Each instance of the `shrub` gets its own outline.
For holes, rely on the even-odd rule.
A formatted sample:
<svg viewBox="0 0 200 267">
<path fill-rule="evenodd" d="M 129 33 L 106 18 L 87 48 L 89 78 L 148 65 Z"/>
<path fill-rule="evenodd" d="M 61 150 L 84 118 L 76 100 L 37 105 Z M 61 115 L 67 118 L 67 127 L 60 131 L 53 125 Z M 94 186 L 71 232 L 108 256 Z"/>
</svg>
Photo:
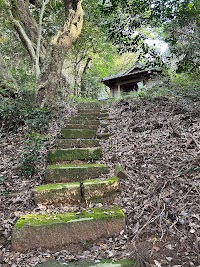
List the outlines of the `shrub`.
<svg viewBox="0 0 200 267">
<path fill-rule="evenodd" d="M 33 132 L 32 134 L 27 134 L 27 138 L 25 142 L 27 146 L 26 145 L 25 151 L 21 153 L 19 161 L 20 165 L 20 169 L 19 174 L 23 176 L 27 176 L 28 177 L 33 176 L 36 170 L 36 162 L 40 159 L 39 152 L 44 142 L 48 140 L 48 137 L 43 135 L 38 134 Z"/>
<path fill-rule="evenodd" d="M 26 132 L 30 133 L 34 131 L 42 134 L 47 130 L 49 122 L 51 117 L 51 113 L 49 108 L 34 108 L 33 103 L 34 95 L 34 91 L 23 91 L 18 98 L 14 99 L 4 97 L 0 98 L 0 126 L 2 131 L 16 131 L 22 127 Z"/>
</svg>

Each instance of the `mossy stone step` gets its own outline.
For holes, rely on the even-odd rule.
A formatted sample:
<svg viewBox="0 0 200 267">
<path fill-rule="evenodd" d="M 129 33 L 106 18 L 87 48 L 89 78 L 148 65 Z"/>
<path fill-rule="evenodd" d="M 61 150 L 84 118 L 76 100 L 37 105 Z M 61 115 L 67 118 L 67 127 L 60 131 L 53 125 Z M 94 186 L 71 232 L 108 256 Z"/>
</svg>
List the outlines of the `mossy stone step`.
<svg viewBox="0 0 200 267">
<path fill-rule="evenodd" d="M 84 200 L 87 201 L 99 203 L 97 202 L 103 202 L 112 201 L 118 192 L 119 188 L 119 178 L 115 177 L 111 177 L 113 178 L 105 179 L 107 180 L 95 179 L 91 180 L 83 181 L 84 195 Z"/>
<path fill-rule="evenodd" d="M 100 116 L 104 116 L 108 115 L 108 111 L 106 110 L 98 110 L 100 111 L 92 109 L 90 110 L 83 109 L 79 109 L 77 113 L 76 113 L 77 115 L 88 116 L 92 115 L 94 116 L 98 116 L 96 117 Z"/>
<path fill-rule="evenodd" d="M 45 181 L 50 182 L 69 182 L 82 181 L 88 179 L 96 178 L 100 176 L 102 174 L 107 174 L 108 172 L 108 167 L 104 164 L 81 164 L 77 165 L 73 164 L 67 164 L 63 165 L 51 165 L 47 166 L 47 168 L 45 172 Z"/>
<path fill-rule="evenodd" d="M 86 124 L 84 125 L 78 124 L 68 124 L 62 129 L 76 129 L 91 130 L 97 130 L 98 126 L 96 123 L 96 125 L 88 124 L 90 125 Z"/>
<path fill-rule="evenodd" d="M 109 209 L 98 208 L 86 210 L 81 212 L 71 212 L 63 214 L 39 214 L 41 215 L 33 214 L 28 214 L 21 217 L 14 226 L 12 233 L 12 250 L 20 252 L 24 252 L 30 249 L 34 250 L 40 248 L 42 249 L 59 250 L 64 247 L 74 244 L 80 244 L 81 241 L 86 241 L 97 240 L 100 238 L 114 236 L 118 235 L 125 227 L 125 216 L 122 210 L 118 207 L 113 207 Z"/>
<path fill-rule="evenodd" d="M 49 151 L 48 156 L 48 162 L 70 161 L 77 160 L 97 160 L 100 158 L 101 154 L 101 148 L 99 147 L 95 147 L 97 148 L 80 148 L 62 149 L 53 149 Z"/>
<path fill-rule="evenodd" d="M 108 139 L 112 134 L 109 132 L 105 132 L 103 133 L 97 133 L 96 136 L 98 139 Z"/>
<path fill-rule="evenodd" d="M 101 108 L 93 108 L 89 109 L 85 108 L 78 108 L 78 113 L 86 114 L 95 113 L 96 114 L 97 112 L 97 114 L 101 113 Z"/>
<path fill-rule="evenodd" d="M 67 129 L 63 128 L 62 130 L 61 128 L 61 136 L 65 139 L 94 139 L 96 136 L 96 130 L 92 130 L 78 129 Z"/>
<path fill-rule="evenodd" d="M 86 260 L 87 261 L 82 261 L 70 262 L 72 263 L 67 262 L 59 261 L 61 262 L 55 261 L 48 261 L 44 263 L 36 265 L 38 267 L 61 267 L 65 266 L 70 267 L 136 267 L 137 263 L 137 261 L 132 259 L 111 260 L 107 259 L 103 259 L 103 260 L 90 261 Z"/>
<path fill-rule="evenodd" d="M 119 179 L 116 177 L 104 180 L 97 179 L 87 180 L 82 182 L 64 183 L 49 184 L 45 185 L 37 186 L 34 189 L 34 198 L 36 204 L 51 205 L 65 204 L 66 205 L 76 205 L 82 202 L 88 201 L 97 203 L 101 202 L 112 201 L 114 197 L 117 194 L 119 186 Z"/>
<path fill-rule="evenodd" d="M 82 198 L 80 188 L 80 184 L 79 182 L 76 182 L 72 183 L 65 183 L 49 184 L 40 186 L 36 186 L 33 191 L 34 191 L 34 199 L 36 204 L 53 205 L 63 204 L 68 205 L 77 205 L 81 203 Z"/>
<path fill-rule="evenodd" d="M 89 120 L 87 121 L 94 120 L 98 120 L 104 118 L 102 119 L 106 118 L 104 119 L 108 118 L 108 114 L 106 113 L 102 113 L 100 114 L 97 116 L 98 115 L 88 114 L 78 114 L 74 116 L 69 120 L 71 121 L 78 120 L 82 121 Z"/>
<path fill-rule="evenodd" d="M 88 109 L 93 108 L 101 108 L 102 107 L 101 103 L 97 102 L 91 102 L 89 103 L 80 103 L 78 106 L 78 108 L 84 108 Z"/>
<path fill-rule="evenodd" d="M 69 122 L 70 124 L 85 125 L 99 125 L 100 123 L 100 121 L 99 120 L 95 118 L 96 119 L 89 119 L 84 117 L 83 119 L 81 116 L 81 119 L 77 119 L 77 117 L 72 117 Z"/>
<path fill-rule="evenodd" d="M 97 139 L 56 139 L 54 143 L 55 146 L 61 148 L 65 149 L 66 148 L 85 148 L 98 147 L 99 145 L 99 140 Z"/>
</svg>

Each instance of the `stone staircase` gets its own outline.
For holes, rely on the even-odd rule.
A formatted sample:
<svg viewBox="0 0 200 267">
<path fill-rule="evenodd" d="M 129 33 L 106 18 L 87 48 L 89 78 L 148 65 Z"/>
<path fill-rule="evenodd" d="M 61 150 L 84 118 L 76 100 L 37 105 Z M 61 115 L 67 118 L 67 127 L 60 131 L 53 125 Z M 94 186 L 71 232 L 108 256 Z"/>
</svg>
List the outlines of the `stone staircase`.
<svg viewBox="0 0 200 267">
<path fill-rule="evenodd" d="M 12 249 L 20 252 L 24 252 L 30 249 L 43 249 L 58 250 L 64 247 L 98 239 L 104 237 L 117 236 L 125 227 L 125 216 L 123 212 L 119 207 L 113 206 L 109 208 L 92 208 L 88 209 L 88 203 L 111 203 L 116 196 L 119 190 L 119 177 L 113 177 L 103 180 L 98 178 L 100 175 L 108 173 L 108 167 L 104 164 L 98 164 L 94 162 L 101 158 L 101 149 L 99 145 L 99 138 L 106 138 L 110 134 L 96 134 L 101 120 L 108 118 L 108 113 L 97 103 L 92 103 L 79 106 L 78 112 L 61 131 L 60 138 L 55 141 L 55 148 L 51 149 L 48 154 L 48 164 L 45 174 L 45 184 L 34 188 L 34 200 L 37 205 L 53 205 L 55 206 L 64 205 L 83 207 L 79 212 L 56 213 L 36 214 L 28 214 L 21 217 L 16 223 L 12 232 Z"/>
</svg>

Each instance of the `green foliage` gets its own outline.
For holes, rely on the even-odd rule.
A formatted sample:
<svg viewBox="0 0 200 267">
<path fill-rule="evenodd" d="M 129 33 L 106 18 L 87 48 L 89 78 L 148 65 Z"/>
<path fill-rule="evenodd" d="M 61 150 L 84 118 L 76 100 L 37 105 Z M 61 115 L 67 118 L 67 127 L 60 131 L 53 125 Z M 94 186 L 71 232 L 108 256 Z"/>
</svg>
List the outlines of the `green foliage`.
<svg viewBox="0 0 200 267">
<path fill-rule="evenodd" d="M 34 91 L 23 91 L 19 97 L 15 99 L 7 98 L 4 97 L 0 98 L 0 123 L 1 131 L 17 131 L 19 128 L 29 133 L 33 131 L 40 133 L 44 133 L 48 128 L 48 124 L 50 120 L 51 116 L 51 111 L 47 108 L 34 108 L 33 103 L 34 95 Z"/>
<path fill-rule="evenodd" d="M 189 99 L 193 101 L 200 101 L 200 82 L 197 76 L 193 76 L 186 74 L 177 75 L 179 74 L 175 75 L 171 81 L 167 80 L 167 78 L 163 80 L 163 85 L 157 86 L 155 86 L 151 88 L 145 88 L 145 87 L 140 91 L 134 91 L 127 94 L 123 97 L 127 98 L 131 97 L 132 98 L 145 98 L 152 99 L 156 97 L 167 97 L 178 98 L 180 97 Z"/>
<path fill-rule="evenodd" d="M 33 132 L 34 133 L 28 134 L 27 135 L 26 144 L 26 148 L 24 152 L 22 153 L 21 153 L 19 161 L 20 165 L 19 167 L 20 169 L 20 175 L 29 177 L 33 175 L 36 171 L 36 162 L 40 159 L 39 154 L 39 152 L 41 148 L 45 141 L 49 140 L 48 139 L 47 137 Z"/>
</svg>

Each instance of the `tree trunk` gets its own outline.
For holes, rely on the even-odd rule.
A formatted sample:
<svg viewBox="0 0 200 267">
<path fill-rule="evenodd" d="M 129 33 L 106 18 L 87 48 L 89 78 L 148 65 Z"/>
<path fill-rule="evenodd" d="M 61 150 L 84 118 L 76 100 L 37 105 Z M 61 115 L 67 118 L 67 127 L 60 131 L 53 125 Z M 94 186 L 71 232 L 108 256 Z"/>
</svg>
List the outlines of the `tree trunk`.
<svg viewBox="0 0 200 267">
<path fill-rule="evenodd" d="M 52 45 L 51 46 L 48 51 L 48 55 L 47 56 L 40 74 L 39 85 L 36 94 L 36 105 L 43 107 L 46 102 L 53 102 L 54 100 L 55 93 L 60 86 L 60 84 L 62 81 L 62 69 L 65 57 L 66 51 L 67 50 L 60 47 L 56 47 Z"/>
<path fill-rule="evenodd" d="M 15 98 L 17 94 L 17 84 L 15 80 L 10 73 L 5 63 L 1 54 L 0 55 L 0 95 L 7 97 L 10 97 Z"/>
<path fill-rule="evenodd" d="M 88 57 L 82 73 L 81 80 L 81 95 L 84 96 L 86 95 L 86 88 L 84 80 L 84 76 L 89 68 L 89 64 L 92 60 L 93 59 L 89 57 L 89 59 Z"/>
<path fill-rule="evenodd" d="M 52 100 L 59 86 L 62 74 L 61 73 L 65 55 L 74 42 L 78 37 L 82 29 L 83 19 L 82 0 L 63 0 L 66 16 L 64 24 L 62 28 L 52 39 L 49 45 L 47 45 L 40 35 L 42 25 L 39 25 L 30 11 L 29 6 L 30 2 L 27 0 L 4 0 L 8 7 L 10 18 L 13 23 L 14 27 L 18 34 L 21 41 L 29 53 L 32 59 L 34 64 L 41 62 L 42 67 L 37 65 L 38 73 L 41 71 L 38 81 L 38 88 L 36 92 L 36 106 L 44 106 L 45 102 Z M 36 3 L 36 0 L 31 2 Z"/>
<path fill-rule="evenodd" d="M 36 96 L 36 105 L 42 107 L 43 107 L 46 102 L 52 101 L 55 94 L 59 87 L 59 83 L 61 82 L 62 73 L 62 69 L 65 55 L 69 49 L 78 37 L 81 32 L 82 28 L 83 20 L 82 0 L 68 0 L 64 1 L 66 14 L 66 20 L 63 27 L 62 31 L 59 31 L 55 37 L 51 40 L 50 50 L 47 55 L 45 62 L 40 75 L 39 84 Z"/>
</svg>

